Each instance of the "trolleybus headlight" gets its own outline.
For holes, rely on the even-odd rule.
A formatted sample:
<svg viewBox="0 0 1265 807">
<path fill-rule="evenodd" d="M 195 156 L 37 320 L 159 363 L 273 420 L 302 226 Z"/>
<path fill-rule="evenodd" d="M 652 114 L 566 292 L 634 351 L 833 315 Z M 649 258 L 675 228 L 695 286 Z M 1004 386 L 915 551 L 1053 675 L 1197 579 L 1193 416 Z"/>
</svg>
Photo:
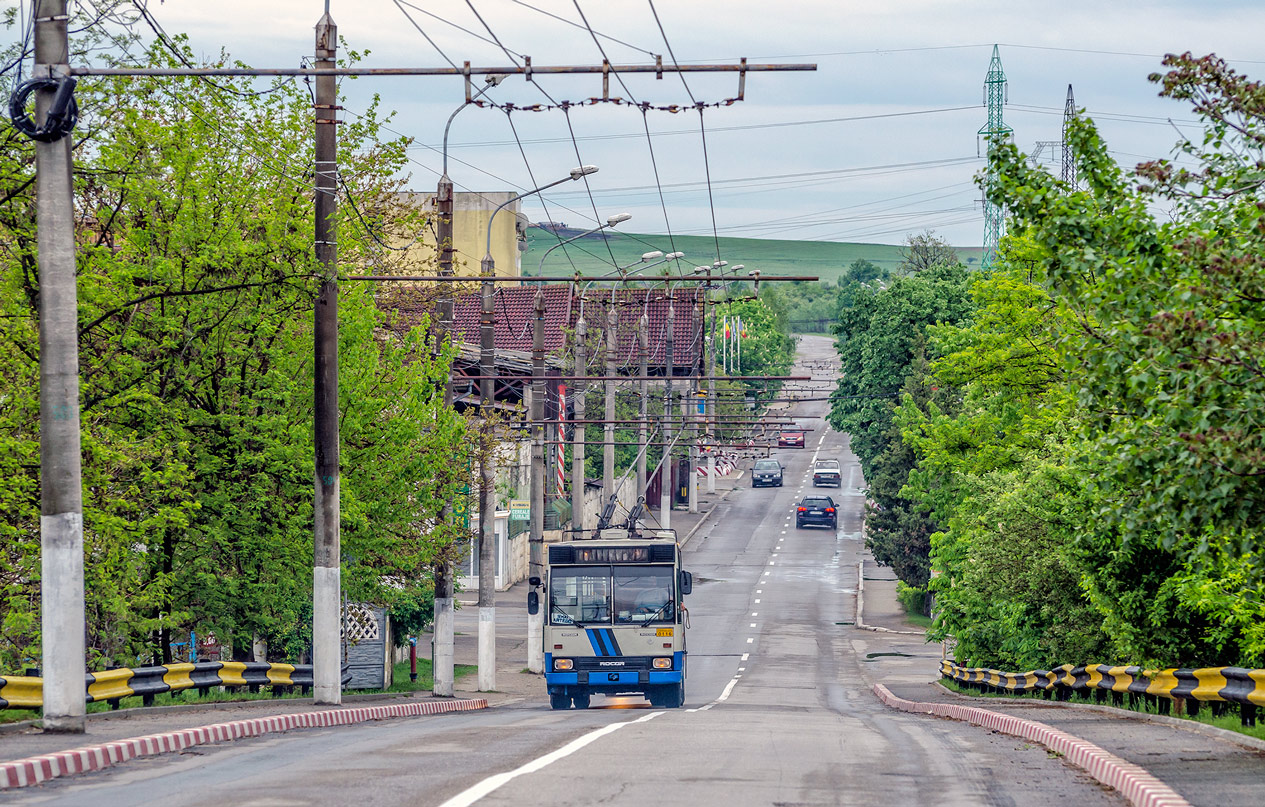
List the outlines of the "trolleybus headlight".
<svg viewBox="0 0 1265 807">
<path fill-rule="evenodd" d="M 652 664 L 654 669 L 671 669 L 673 661 L 672 658 L 654 658 Z"/>
<path fill-rule="evenodd" d="M 573 669 L 573 660 L 569 659 L 554 659 L 554 667 L 555 671 L 567 671 Z"/>
</svg>

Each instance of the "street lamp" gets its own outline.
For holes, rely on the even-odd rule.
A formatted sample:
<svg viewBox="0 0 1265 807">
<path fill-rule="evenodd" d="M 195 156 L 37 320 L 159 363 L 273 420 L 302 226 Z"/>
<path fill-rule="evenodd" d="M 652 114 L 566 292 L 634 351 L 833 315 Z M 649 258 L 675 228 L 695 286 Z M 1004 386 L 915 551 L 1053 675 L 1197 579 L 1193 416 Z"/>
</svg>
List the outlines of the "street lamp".
<svg viewBox="0 0 1265 807">
<path fill-rule="evenodd" d="M 486 252 L 481 269 L 481 274 L 491 274 L 494 269 L 494 263 L 490 252 L 494 218 L 505 207 L 514 202 L 540 193 L 548 189 L 569 181 L 576 181 L 599 170 L 597 166 L 589 165 L 584 165 L 570 170 L 569 176 L 514 196 L 496 207 L 489 218 Z M 631 218 L 631 214 L 618 214 L 608 219 L 608 224 L 614 219 L 618 219 L 615 223 Z"/>
<path fill-rule="evenodd" d="M 542 254 L 538 268 L 538 276 L 543 277 L 543 264 L 549 253 L 555 249 L 564 245 L 598 232 L 608 227 L 613 227 L 632 218 L 631 214 L 627 213 L 620 213 L 608 217 L 606 223 L 602 224 L 595 228 L 591 229 L 553 245 Z"/>
</svg>

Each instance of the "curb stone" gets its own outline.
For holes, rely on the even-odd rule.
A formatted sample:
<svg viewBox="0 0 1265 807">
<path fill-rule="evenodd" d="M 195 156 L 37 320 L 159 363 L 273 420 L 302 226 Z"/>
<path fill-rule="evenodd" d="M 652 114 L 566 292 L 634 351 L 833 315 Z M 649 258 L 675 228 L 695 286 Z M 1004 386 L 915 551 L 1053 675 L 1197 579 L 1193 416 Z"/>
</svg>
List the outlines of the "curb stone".
<svg viewBox="0 0 1265 807">
<path fill-rule="evenodd" d="M 298 713 L 247 719 L 108 742 L 4 763 L 0 763 L 0 789 L 32 786 L 54 778 L 103 769 L 137 757 L 179 752 L 192 746 L 229 741 L 302 728 L 327 727 L 400 717 L 437 714 L 484 709 L 488 707 L 486 699 L 475 699 L 413 703 Z"/>
<path fill-rule="evenodd" d="M 872 691 L 887 706 L 910 713 L 931 715 L 964 721 L 1040 744 L 1051 751 L 1061 754 L 1066 761 L 1085 771 L 1098 782 L 1117 791 L 1134 807 L 1190 807 L 1188 802 L 1164 783 L 1141 767 L 1120 758 L 1091 743 L 1042 723 L 975 707 L 937 703 L 914 702 L 895 696 L 883 684 L 875 684 Z"/>
</svg>

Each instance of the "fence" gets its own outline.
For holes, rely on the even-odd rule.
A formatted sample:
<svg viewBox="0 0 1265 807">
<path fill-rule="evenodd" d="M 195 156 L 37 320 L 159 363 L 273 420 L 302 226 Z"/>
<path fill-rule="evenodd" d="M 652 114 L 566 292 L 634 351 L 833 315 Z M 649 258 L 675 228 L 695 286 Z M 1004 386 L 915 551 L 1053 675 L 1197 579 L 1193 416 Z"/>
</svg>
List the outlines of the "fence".
<svg viewBox="0 0 1265 807">
<path fill-rule="evenodd" d="M 1080 666 L 1064 665 L 1049 671 L 1037 670 L 1020 673 L 1010 673 L 984 668 L 967 668 L 945 659 L 941 664 L 941 676 L 980 691 L 1004 694 L 1036 694 L 1064 701 L 1077 694 L 1122 706 L 1127 696 L 1131 706 L 1143 701 L 1153 703 L 1161 714 L 1170 713 L 1196 715 L 1202 703 L 1208 703 L 1214 715 L 1224 714 L 1228 705 L 1237 704 L 1243 726 L 1256 726 L 1258 707 L 1265 706 L 1265 669 L 1249 669 L 1236 667 L 1147 669 L 1135 666 L 1086 665 Z"/>
<path fill-rule="evenodd" d="M 263 686 L 270 686 L 274 694 L 283 694 L 298 687 L 305 695 L 313 685 L 312 665 L 257 662 L 203 662 L 199 663 L 176 663 L 150 667 L 117 669 L 86 674 L 86 699 L 87 703 L 107 701 L 116 709 L 122 697 L 140 696 L 144 706 L 152 705 L 155 694 L 196 689 L 200 694 L 214 687 L 236 688 L 247 687 L 255 693 Z M 0 676 L 0 708 L 42 708 L 42 678 L 31 676 Z M 351 676 L 348 668 L 344 666 L 342 681 L 344 685 L 350 682 Z"/>
</svg>

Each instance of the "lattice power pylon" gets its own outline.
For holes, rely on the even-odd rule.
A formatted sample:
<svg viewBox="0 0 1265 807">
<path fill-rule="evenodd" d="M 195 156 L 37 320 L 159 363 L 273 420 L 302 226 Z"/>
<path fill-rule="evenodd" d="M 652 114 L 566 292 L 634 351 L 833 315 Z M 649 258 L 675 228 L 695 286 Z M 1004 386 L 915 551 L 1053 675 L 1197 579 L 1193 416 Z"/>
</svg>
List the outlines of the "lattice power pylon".
<svg viewBox="0 0 1265 807">
<path fill-rule="evenodd" d="M 1062 132 L 1062 180 L 1073 190 L 1077 184 L 1076 169 L 1073 152 L 1069 140 L 1069 131 L 1072 120 L 1076 117 L 1076 111 L 1072 85 L 1068 84 Z"/>
<path fill-rule="evenodd" d="M 995 44 L 984 86 L 988 118 L 986 125 L 978 132 L 989 146 L 998 139 L 1010 136 L 1014 131 L 1004 123 L 1003 111 L 1006 100 L 1006 81 L 997 46 Z M 986 195 L 984 201 L 985 227 L 983 245 L 982 265 L 984 269 L 990 269 L 995 259 L 1004 224 L 1002 209 L 988 200 Z M 995 170 L 990 155 L 989 164 L 986 170 L 986 185 L 991 183 Z"/>
</svg>

